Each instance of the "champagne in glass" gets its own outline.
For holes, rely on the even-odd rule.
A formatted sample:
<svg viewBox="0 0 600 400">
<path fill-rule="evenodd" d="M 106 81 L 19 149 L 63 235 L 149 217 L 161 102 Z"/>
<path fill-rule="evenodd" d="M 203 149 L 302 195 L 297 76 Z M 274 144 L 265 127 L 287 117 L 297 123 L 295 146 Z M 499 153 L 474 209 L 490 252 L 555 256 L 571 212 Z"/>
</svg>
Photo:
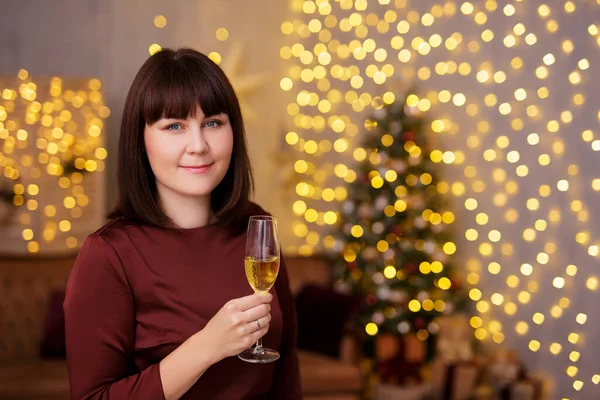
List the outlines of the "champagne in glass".
<svg viewBox="0 0 600 400">
<path fill-rule="evenodd" d="M 264 259 L 259 259 L 249 256 L 245 256 L 245 270 L 248 281 L 256 293 L 266 293 L 271 289 L 277 277 L 279 269 L 280 261 L 278 256 L 268 257 Z"/>
<path fill-rule="evenodd" d="M 280 248 L 277 221 L 273 216 L 252 216 L 249 221 L 246 240 L 245 261 L 245 270 L 247 279 L 250 285 L 256 293 L 266 293 L 272 288 L 278 275 L 280 263 Z M 272 349 L 262 348 L 262 338 L 257 341 L 256 346 L 241 353 L 237 356 L 244 361 L 255 363 L 266 363 L 276 361 L 280 356 L 278 352 Z"/>
</svg>

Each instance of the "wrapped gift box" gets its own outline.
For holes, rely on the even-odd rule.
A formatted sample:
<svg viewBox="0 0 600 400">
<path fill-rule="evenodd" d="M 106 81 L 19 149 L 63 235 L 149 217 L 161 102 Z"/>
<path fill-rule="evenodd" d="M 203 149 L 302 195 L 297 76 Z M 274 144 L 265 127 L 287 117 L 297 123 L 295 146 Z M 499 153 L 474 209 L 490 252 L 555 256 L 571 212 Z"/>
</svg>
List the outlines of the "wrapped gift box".
<svg viewBox="0 0 600 400">
<path fill-rule="evenodd" d="M 432 386 L 429 384 L 424 384 L 412 386 L 407 386 L 387 385 L 383 384 L 376 387 L 374 400 L 426 400 L 431 398 L 432 390 Z"/>
<path fill-rule="evenodd" d="M 454 400 L 466 400 L 471 398 L 474 390 L 477 386 L 482 370 L 481 365 L 474 361 L 456 361 L 450 362 L 440 359 L 436 359 L 433 363 L 431 371 L 431 379 L 435 394 L 435 399 Z"/>
<path fill-rule="evenodd" d="M 512 385 L 510 392 L 510 400 L 541 400 L 545 397 L 544 382 L 542 379 L 531 377 L 529 377 Z"/>
<path fill-rule="evenodd" d="M 537 377 L 526 377 L 528 378 L 514 382 L 503 388 L 494 387 L 488 384 L 480 386 L 474 391 L 474 400 L 544 400 L 548 398 L 548 388 L 544 379 Z"/>
<path fill-rule="evenodd" d="M 416 384 L 421 382 L 421 369 L 424 363 L 425 353 L 424 342 L 420 340 L 414 335 L 409 334 L 402 337 L 388 333 L 378 336 L 376 343 L 376 366 L 380 381 L 383 383 L 398 385 Z"/>
</svg>

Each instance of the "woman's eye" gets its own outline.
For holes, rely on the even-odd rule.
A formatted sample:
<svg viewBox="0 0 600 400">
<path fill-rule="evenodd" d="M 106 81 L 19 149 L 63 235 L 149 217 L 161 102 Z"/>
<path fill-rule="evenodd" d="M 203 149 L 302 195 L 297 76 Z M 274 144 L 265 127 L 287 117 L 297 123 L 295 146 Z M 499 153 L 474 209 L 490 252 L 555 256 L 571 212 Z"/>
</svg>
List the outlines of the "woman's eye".
<svg viewBox="0 0 600 400">
<path fill-rule="evenodd" d="M 216 120 L 212 120 L 207 122 L 206 121 L 206 126 L 210 128 L 216 127 L 220 125 L 221 123 L 221 122 Z"/>
<path fill-rule="evenodd" d="M 177 131 L 181 129 L 181 125 L 179 124 L 171 124 L 166 127 L 167 130 L 172 131 Z"/>
</svg>

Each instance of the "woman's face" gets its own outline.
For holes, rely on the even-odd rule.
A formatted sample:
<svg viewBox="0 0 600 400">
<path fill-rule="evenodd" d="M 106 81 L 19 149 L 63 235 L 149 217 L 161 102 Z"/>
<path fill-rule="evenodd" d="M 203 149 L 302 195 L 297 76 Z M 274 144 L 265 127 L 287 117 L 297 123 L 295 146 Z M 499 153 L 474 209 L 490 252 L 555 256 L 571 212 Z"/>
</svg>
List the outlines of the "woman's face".
<svg viewBox="0 0 600 400">
<path fill-rule="evenodd" d="M 144 136 L 146 150 L 150 165 L 156 178 L 158 193 L 164 201 L 164 196 L 209 196 L 225 176 L 230 163 L 233 146 L 233 131 L 227 115 L 223 114 L 206 117 L 199 106 L 194 117 L 190 116 L 186 119 L 161 119 L 150 125 L 145 125 Z"/>
</svg>

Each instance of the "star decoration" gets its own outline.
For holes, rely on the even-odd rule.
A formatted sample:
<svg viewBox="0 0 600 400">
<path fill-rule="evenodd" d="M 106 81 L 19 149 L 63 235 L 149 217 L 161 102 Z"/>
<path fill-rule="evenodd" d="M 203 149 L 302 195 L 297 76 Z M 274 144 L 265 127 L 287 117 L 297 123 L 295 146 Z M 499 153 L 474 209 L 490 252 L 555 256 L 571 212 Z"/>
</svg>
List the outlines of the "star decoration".
<svg viewBox="0 0 600 400">
<path fill-rule="evenodd" d="M 245 118 L 249 120 L 257 120 L 257 115 L 245 98 L 250 93 L 262 86 L 266 78 L 264 74 L 240 75 L 240 68 L 242 63 L 243 47 L 240 42 L 235 42 L 226 55 L 220 65 L 231 82 L 239 99 L 241 108 Z"/>
</svg>

